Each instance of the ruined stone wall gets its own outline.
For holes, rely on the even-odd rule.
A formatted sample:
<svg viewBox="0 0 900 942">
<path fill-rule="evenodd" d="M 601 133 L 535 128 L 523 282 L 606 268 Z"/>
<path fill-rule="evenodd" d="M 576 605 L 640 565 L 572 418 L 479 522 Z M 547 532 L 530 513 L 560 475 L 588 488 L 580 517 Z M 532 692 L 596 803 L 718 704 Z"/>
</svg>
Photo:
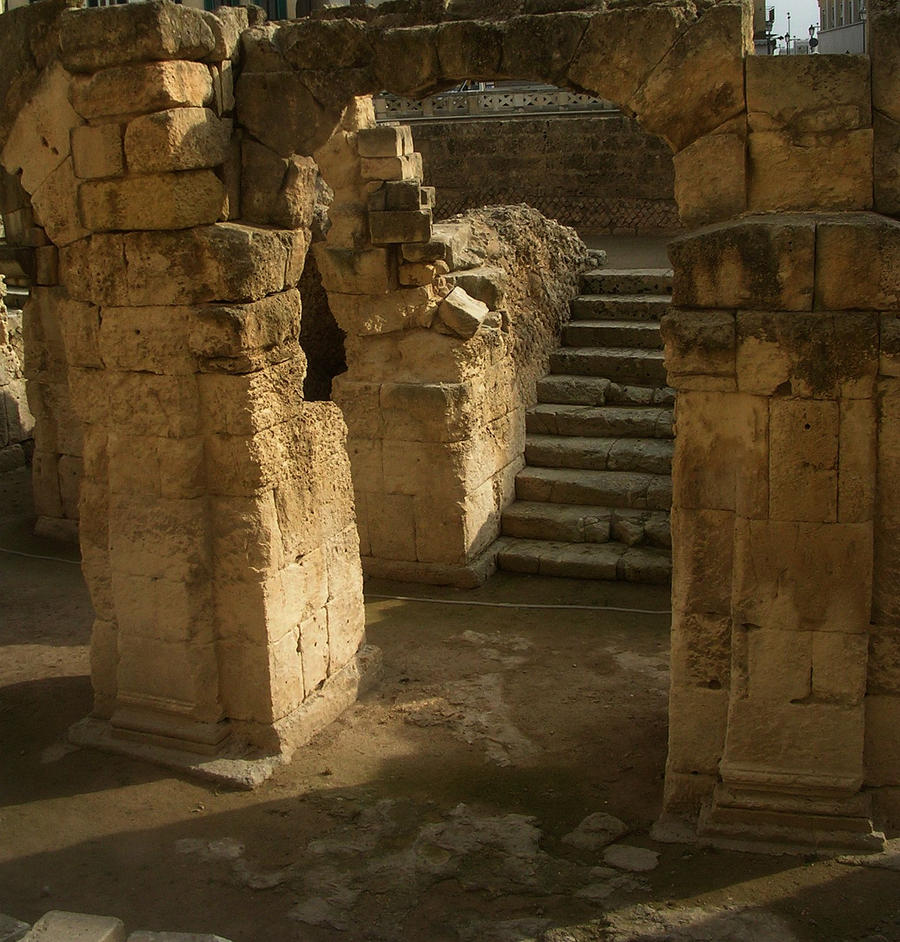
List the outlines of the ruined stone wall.
<svg viewBox="0 0 900 942">
<path fill-rule="evenodd" d="M 9 314 L 4 303 L 5 289 L 4 279 L 0 275 L 0 472 L 20 467 L 30 461 L 33 450 L 33 431 L 34 421 L 27 404 L 23 366 L 23 339 L 20 319 Z"/>
<path fill-rule="evenodd" d="M 544 215 L 584 232 L 611 232 L 635 234 L 669 233 L 680 228 L 674 193 L 674 171 L 671 151 L 663 141 L 642 131 L 634 120 L 620 114 L 504 117 L 438 122 L 417 122 L 414 126 L 415 143 L 423 156 L 426 182 L 436 188 L 435 213 L 438 219 L 478 206 L 524 202 L 541 211 Z"/>
<path fill-rule="evenodd" d="M 494 554 L 484 554 L 499 534 L 501 510 L 514 498 L 514 477 L 523 464 L 525 407 L 534 401 L 534 383 L 544 371 L 587 256 L 578 236 L 523 207 L 471 215 L 432 228 L 432 191 L 421 186 L 422 162 L 408 127 L 376 127 L 370 99 L 343 118 L 342 131 L 315 153 L 324 177 L 334 191 L 327 239 L 314 247 L 333 315 L 346 334 L 347 371 L 334 379 L 334 396 L 347 419 L 363 564 L 369 574 L 422 581 L 475 585 L 494 567 Z"/>
</svg>

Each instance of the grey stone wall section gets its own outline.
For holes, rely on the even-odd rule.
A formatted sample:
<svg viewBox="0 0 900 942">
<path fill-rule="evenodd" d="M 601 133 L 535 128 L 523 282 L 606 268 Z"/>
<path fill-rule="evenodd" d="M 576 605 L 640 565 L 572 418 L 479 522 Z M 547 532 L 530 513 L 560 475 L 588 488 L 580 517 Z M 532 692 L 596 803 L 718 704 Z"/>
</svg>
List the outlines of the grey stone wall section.
<svg viewBox="0 0 900 942">
<path fill-rule="evenodd" d="M 474 207 L 525 202 L 561 224 L 575 227 L 579 232 L 645 234 L 670 233 L 681 228 L 674 196 L 674 171 L 671 149 L 657 137 L 644 133 L 634 120 L 623 115 L 601 116 L 563 115 L 415 123 L 413 130 L 418 150 L 422 153 L 426 183 L 436 187 L 435 216 L 441 219 Z"/>
</svg>

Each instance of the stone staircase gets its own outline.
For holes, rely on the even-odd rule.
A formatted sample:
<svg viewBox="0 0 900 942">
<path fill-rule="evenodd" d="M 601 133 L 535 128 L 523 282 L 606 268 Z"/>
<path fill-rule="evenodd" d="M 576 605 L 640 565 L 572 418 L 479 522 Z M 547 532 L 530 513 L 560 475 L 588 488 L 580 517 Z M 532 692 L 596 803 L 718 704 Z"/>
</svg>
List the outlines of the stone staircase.
<svg viewBox="0 0 900 942">
<path fill-rule="evenodd" d="M 504 512 L 498 565 L 503 570 L 556 576 L 663 583 L 671 578 L 669 513 L 672 495 L 671 468 L 674 391 L 667 387 L 659 322 L 671 299 L 671 272 L 667 270 L 596 270 L 584 275 L 581 295 L 572 302 L 572 321 L 564 328 L 563 345 L 551 355 L 550 374 L 538 383 L 538 403 L 526 413 L 526 465 L 516 478 L 516 501 Z"/>
</svg>

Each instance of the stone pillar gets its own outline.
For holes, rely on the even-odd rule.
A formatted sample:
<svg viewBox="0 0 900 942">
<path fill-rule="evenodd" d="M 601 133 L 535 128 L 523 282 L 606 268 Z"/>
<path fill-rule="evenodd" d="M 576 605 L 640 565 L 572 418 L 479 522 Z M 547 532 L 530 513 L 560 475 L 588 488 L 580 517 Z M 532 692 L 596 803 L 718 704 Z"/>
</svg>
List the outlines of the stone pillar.
<svg viewBox="0 0 900 942">
<path fill-rule="evenodd" d="M 83 567 L 96 612 L 91 651 L 95 715 L 72 731 L 77 741 L 148 755 L 173 764 L 196 764 L 196 756 L 285 756 L 354 700 L 360 677 L 357 655 L 365 635 L 361 575 L 343 420 L 336 405 L 302 401 L 305 361 L 298 344 L 300 303 L 296 287 L 309 243 L 309 225 L 302 215 L 279 228 L 241 220 L 241 159 L 232 137 L 230 74 L 246 10 L 225 11 L 220 18 L 167 3 L 69 11 L 61 16 L 62 64 L 53 70 L 54 102 L 67 102 L 58 152 L 43 181 L 23 180 L 51 240 L 60 248 L 60 287 L 46 289 L 50 323 L 61 333 L 71 400 L 84 429 L 84 476 L 80 503 Z M 206 772 L 252 784 L 271 766 L 216 762 Z M 312 206 L 310 180 L 294 176 L 292 194 Z M 31 152 L 22 166 L 34 173 Z"/>
<path fill-rule="evenodd" d="M 872 835 L 869 796 L 863 792 L 867 667 L 872 586 L 879 337 L 878 308 L 896 304 L 896 281 L 884 252 L 900 235 L 900 227 L 872 214 L 755 217 L 711 228 L 675 242 L 670 250 L 675 268 L 674 311 L 664 323 L 671 383 L 678 389 L 674 475 L 673 677 L 666 801 L 670 809 L 691 807 L 713 795 L 700 821 L 700 838 L 722 845 L 760 843 L 781 848 L 878 847 L 881 837 Z"/>
</svg>

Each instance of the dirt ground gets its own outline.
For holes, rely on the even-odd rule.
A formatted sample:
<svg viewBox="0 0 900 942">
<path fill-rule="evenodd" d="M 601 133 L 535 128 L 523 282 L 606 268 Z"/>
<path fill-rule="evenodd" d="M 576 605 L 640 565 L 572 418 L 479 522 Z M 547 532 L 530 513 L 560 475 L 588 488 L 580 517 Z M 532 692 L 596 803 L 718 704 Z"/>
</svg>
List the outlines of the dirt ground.
<svg viewBox="0 0 900 942">
<path fill-rule="evenodd" d="M 900 938 L 900 873 L 832 862 L 728 853 L 652 842 L 647 832 L 660 810 L 666 742 L 668 616 L 518 607 L 525 603 L 668 609 L 667 593 L 661 589 L 502 575 L 472 593 L 374 581 L 367 586 L 368 639 L 384 651 L 381 683 L 253 793 L 210 788 L 141 762 L 67 745 L 66 729 L 91 709 L 88 658 L 90 607 L 73 548 L 32 538 L 26 474 L 0 475 L 0 547 L 52 559 L 0 553 L 0 911 L 30 922 L 52 908 L 117 915 L 131 928 L 213 932 L 236 942 L 527 942 L 627 942 L 897 942 Z M 638 873 L 609 866 L 592 833 L 576 826 L 597 811 L 616 816 L 629 828 L 616 842 L 658 852 L 658 867 Z M 384 599 L 380 595 L 503 604 L 499 607 Z"/>
</svg>

